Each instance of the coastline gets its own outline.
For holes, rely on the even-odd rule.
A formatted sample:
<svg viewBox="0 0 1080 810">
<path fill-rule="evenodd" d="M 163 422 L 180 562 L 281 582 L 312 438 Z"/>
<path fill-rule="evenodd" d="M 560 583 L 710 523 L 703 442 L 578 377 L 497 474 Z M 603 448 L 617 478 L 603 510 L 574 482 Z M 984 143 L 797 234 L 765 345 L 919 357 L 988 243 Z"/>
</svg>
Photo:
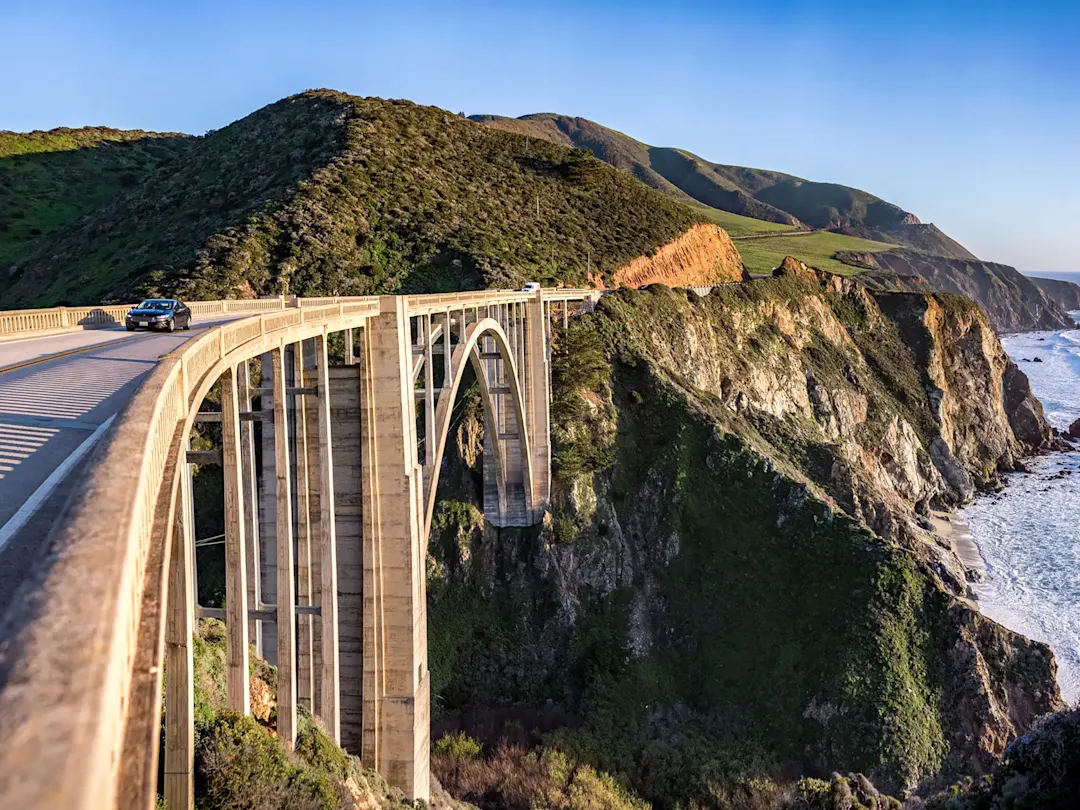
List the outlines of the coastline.
<svg viewBox="0 0 1080 810">
<path fill-rule="evenodd" d="M 932 510 L 930 517 L 934 532 L 940 537 L 948 542 L 953 552 L 963 566 L 965 577 L 968 584 L 967 597 L 978 604 L 978 596 L 976 586 L 987 579 L 988 573 L 985 561 L 974 539 L 969 525 L 958 518 L 958 513 L 939 510 Z"/>
</svg>

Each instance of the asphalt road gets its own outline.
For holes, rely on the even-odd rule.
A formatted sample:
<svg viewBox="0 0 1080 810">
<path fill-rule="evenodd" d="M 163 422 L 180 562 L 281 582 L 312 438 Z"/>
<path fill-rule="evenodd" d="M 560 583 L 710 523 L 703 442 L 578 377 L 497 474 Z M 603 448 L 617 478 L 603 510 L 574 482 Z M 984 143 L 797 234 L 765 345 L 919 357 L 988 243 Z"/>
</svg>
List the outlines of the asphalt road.
<svg viewBox="0 0 1080 810">
<path fill-rule="evenodd" d="M 193 324 L 191 330 L 169 334 L 141 333 L 130 334 L 124 330 L 94 330 L 0 344 L 0 368 L 28 360 L 42 361 L 0 374 L 0 616 L 27 569 L 40 554 L 56 515 L 63 507 L 85 457 L 160 358 L 211 325 L 224 322 L 220 319 Z M 49 360 L 48 355 L 84 348 L 88 350 Z"/>
</svg>

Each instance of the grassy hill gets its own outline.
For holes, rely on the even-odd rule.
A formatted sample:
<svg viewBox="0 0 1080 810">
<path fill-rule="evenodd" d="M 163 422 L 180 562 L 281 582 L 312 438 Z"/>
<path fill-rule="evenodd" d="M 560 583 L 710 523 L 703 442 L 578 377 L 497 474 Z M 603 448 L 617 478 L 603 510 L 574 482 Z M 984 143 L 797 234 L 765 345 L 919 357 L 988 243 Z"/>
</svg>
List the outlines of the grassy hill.
<svg viewBox="0 0 1080 810">
<path fill-rule="evenodd" d="M 0 132 L 0 266 L 27 256 L 40 239 L 69 225 L 80 217 L 98 209 L 122 191 L 139 185 L 156 166 L 171 159 L 191 142 L 187 136 L 95 127 L 65 128 L 27 133 Z"/>
<path fill-rule="evenodd" d="M 757 274 L 769 273 L 781 264 L 785 257 L 792 256 L 816 268 L 845 276 L 858 275 L 864 272 L 863 267 L 846 262 L 836 256 L 845 256 L 850 251 L 859 251 L 863 253 L 876 253 L 893 249 L 895 245 L 845 236 L 828 232 L 816 232 L 811 234 L 749 239 L 743 239 L 736 243 L 747 271 Z"/>
<path fill-rule="evenodd" d="M 959 259 L 976 259 L 975 255 L 962 245 L 949 237 L 933 224 L 911 223 L 902 225 L 871 227 L 847 227 L 836 229 L 836 233 L 879 242 L 890 242 L 928 254 Z"/>
<path fill-rule="evenodd" d="M 713 175 L 705 163 L 691 154 L 669 149 L 657 149 L 619 132 L 585 119 L 546 113 L 514 118 L 491 115 L 474 115 L 470 119 L 492 127 L 591 151 L 598 158 L 633 175 L 646 184 L 684 202 L 694 201 L 709 208 L 792 227 L 802 226 L 792 215 L 756 200 L 735 184 Z"/>
<path fill-rule="evenodd" d="M 584 282 L 587 260 L 601 275 L 674 239 L 706 217 L 579 150 L 478 125 L 440 109 L 320 90 L 286 98 L 191 143 L 140 183 L 20 257 L 0 266 L 0 307 L 93 302 L 168 291 L 195 298 L 287 292 L 306 294 L 354 294 L 518 284 L 525 280 Z"/>
<path fill-rule="evenodd" d="M 514 118 L 492 115 L 476 115 L 471 118 L 486 125 L 589 150 L 599 158 L 637 177 L 647 184 L 678 199 L 689 198 L 706 208 L 763 221 L 756 231 L 769 231 L 773 224 L 829 230 L 879 242 L 885 242 L 956 258 L 975 258 L 971 253 L 932 225 L 921 224 L 915 215 L 868 192 L 837 184 L 814 182 L 779 172 L 715 163 L 681 149 L 651 146 L 589 120 L 550 113 L 541 113 Z M 732 235 L 755 232 L 743 222 L 744 228 Z M 809 262 L 810 256 L 798 256 Z"/>
</svg>

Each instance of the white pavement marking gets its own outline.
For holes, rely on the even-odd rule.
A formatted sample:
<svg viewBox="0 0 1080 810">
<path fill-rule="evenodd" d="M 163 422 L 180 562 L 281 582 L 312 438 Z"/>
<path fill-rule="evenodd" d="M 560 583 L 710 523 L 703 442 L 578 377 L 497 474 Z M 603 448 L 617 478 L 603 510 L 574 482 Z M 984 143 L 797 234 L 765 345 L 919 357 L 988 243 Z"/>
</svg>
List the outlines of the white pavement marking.
<svg viewBox="0 0 1080 810">
<path fill-rule="evenodd" d="M 10 540 L 26 523 L 70 471 L 90 450 L 114 421 L 115 415 L 110 417 L 103 423 L 68 456 L 49 476 L 6 523 L 0 529 L 0 552 Z"/>
</svg>

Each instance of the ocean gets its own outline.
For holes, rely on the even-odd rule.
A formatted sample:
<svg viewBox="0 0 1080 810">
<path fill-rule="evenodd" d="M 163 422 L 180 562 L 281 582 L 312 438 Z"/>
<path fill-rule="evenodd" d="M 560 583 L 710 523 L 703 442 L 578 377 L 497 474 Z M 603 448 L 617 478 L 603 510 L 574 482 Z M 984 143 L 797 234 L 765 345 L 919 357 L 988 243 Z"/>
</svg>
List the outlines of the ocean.
<svg viewBox="0 0 1080 810">
<path fill-rule="evenodd" d="M 1048 643 L 1054 651 L 1059 667 L 1059 682 L 1064 698 L 1072 704 L 1080 700 L 1080 453 L 1055 453 L 1028 461 L 1029 473 L 1008 474 L 1003 493 L 979 497 L 961 513 L 987 567 L 988 579 L 976 587 L 980 609 L 996 621 L 1031 638 Z M 1045 407 L 1047 418 L 1056 427 L 1064 429 L 1080 416 L 1080 328 L 1070 331 L 1025 333 L 1001 338 L 1006 351 L 1030 379 L 1033 390 Z M 1074 319 L 1080 320 L 1080 312 L 1073 312 Z"/>
</svg>

